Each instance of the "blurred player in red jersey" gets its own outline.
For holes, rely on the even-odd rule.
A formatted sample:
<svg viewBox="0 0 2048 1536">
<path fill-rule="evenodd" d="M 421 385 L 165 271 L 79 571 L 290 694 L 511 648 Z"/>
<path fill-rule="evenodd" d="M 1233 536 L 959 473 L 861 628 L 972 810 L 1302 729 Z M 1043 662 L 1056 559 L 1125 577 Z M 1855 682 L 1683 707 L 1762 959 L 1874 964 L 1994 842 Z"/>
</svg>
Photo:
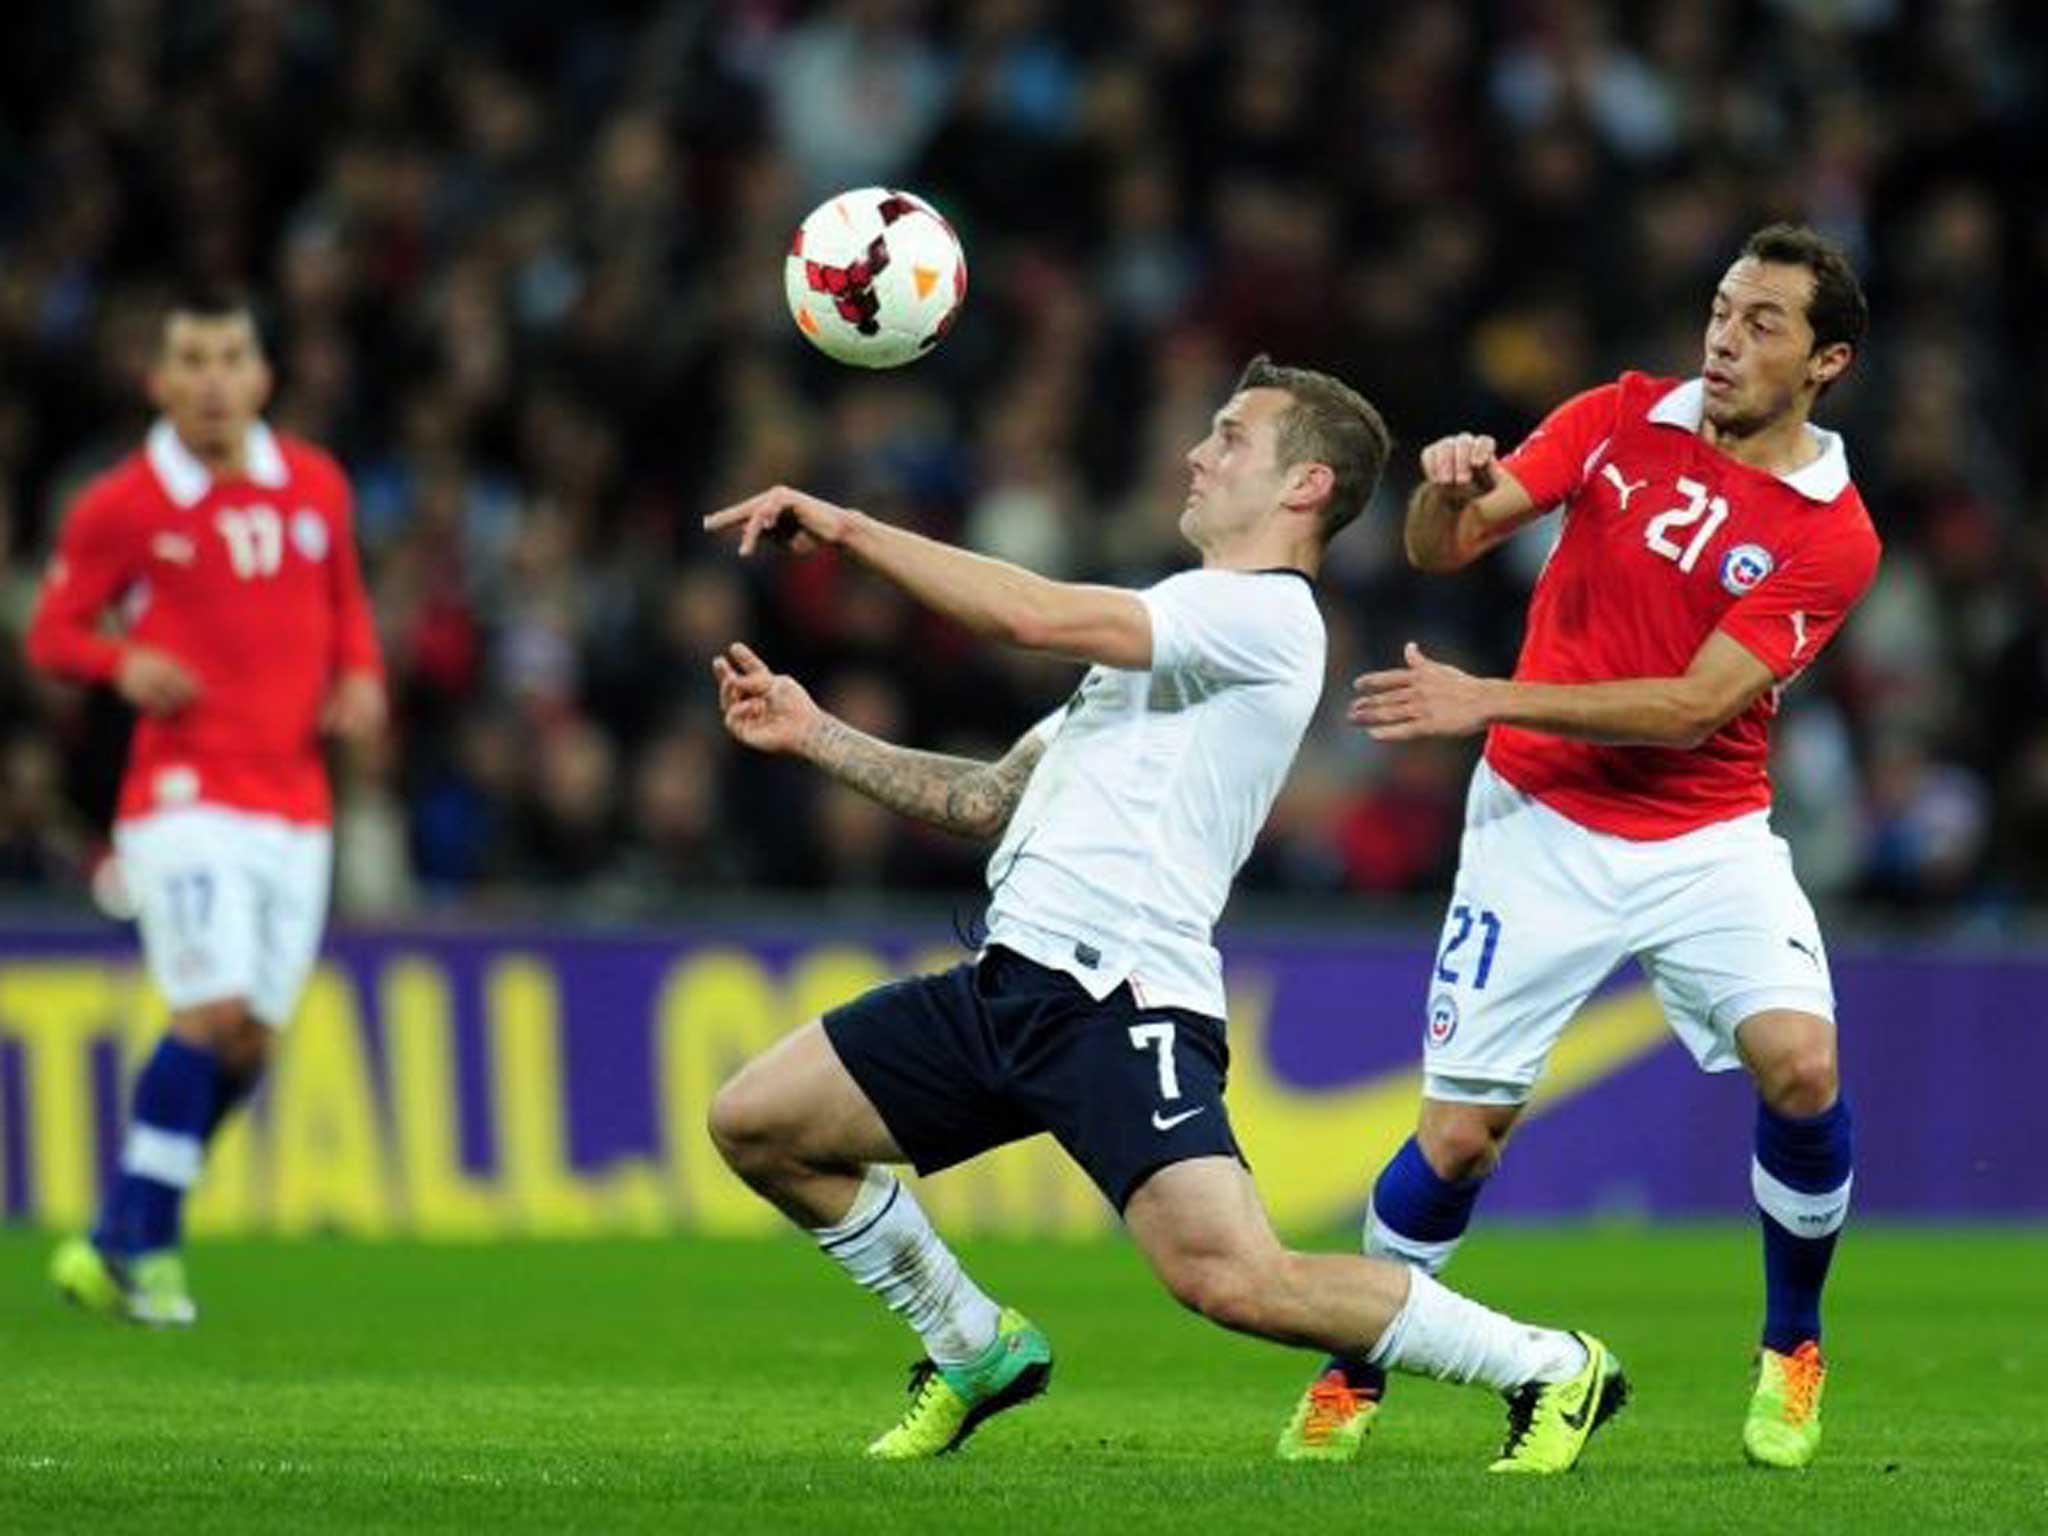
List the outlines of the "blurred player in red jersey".
<svg viewBox="0 0 2048 1536">
<path fill-rule="evenodd" d="M 1837 436 L 1809 424 L 1813 403 L 1850 365 L 1867 326 L 1867 303 L 1843 253 L 1810 230 L 1777 224 L 1753 234 L 1713 295 L 1701 376 L 1686 382 L 1631 373 L 1562 404 L 1513 455 L 1497 462 L 1491 438 L 1460 433 L 1428 445 L 1405 529 L 1410 562 L 1427 571 L 1457 570 L 1548 510 L 1562 508 L 1563 528 L 1532 595 L 1524 646 L 1512 681 L 1473 677 L 1408 647 L 1404 667 L 1359 677 L 1349 718 L 1385 741 L 1488 733 L 1470 791 L 1460 866 L 1426 1004 L 1424 1094 L 1416 1132 L 1377 1179 L 1366 1247 L 1436 1271 L 1453 1255 L 1477 1196 L 1564 1026 L 1604 978 L 1631 954 L 1644 966 L 1674 1030 L 1706 1071 L 1747 1068 L 1760 1094 L 1752 1175 L 1763 1231 L 1767 1302 L 1758 1377 L 1743 1435 L 1748 1456 L 1768 1466 L 1805 1466 L 1820 1440 L 1820 1294 L 1852 1184 L 1850 1117 L 1838 1084 L 1834 998 L 1818 923 L 1768 818 L 1767 739 L 1780 690 L 1825 647 L 1872 580 L 1881 550 Z M 1290 1459 L 1339 1459 L 1355 1453 L 1385 1382 L 1361 1362 L 1332 1360 L 1301 1401 L 1279 1447 Z"/>
<path fill-rule="evenodd" d="M 206 1141 L 255 1084 L 313 966 L 324 925 L 331 863 L 330 798 L 321 752 L 322 732 L 358 739 L 380 730 L 386 714 L 381 664 L 353 541 L 350 488 L 339 466 L 319 448 L 272 431 L 260 418 L 273 382 L 250 308 L 236 297 L 203 295 L 177 302 L 167 315 L 149 388 L 161 415 L 142 447 L 87 486 L 66 517 L 27 637 L 30 661 L 55 675 L 112 686 L 139 711 L 113 833 L 152 976 L 173 1009 L 170 1029 L 138 1077 L 118 1174 L 93 1234 L 64 1243 L 52 1261 L 52 1277 L 68 1297 L 95 1310 L 156 1324 L 187 1325 L 196 1318 L 179 1253 L 181 1201 L 199 1175 Z"/>
</svg>

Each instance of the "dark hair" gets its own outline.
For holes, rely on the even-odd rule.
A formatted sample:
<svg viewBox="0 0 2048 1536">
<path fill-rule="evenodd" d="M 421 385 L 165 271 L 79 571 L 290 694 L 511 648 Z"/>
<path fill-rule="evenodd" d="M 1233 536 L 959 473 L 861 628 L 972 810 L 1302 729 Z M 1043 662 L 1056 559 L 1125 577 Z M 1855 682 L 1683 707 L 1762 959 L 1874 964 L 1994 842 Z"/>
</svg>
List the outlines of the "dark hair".
<svg viewBox="0 0 2048 1536">
<path fill-rule="evenodd" d="M 1306 462 L 1327 464 L 1335 482 L 1323 514 L 1323 540 L 1325 545 L 1362 512 L 1374 493 L 1391 450 L 1391 435 L 1378 410 L 1355 390 L 1330 375 L 1308 369 L 1276 365 L 1263 352 L 1249 360 L 1232 392 L 1271 387 L 1290 394 L 1293 404 L 1278 418 L 1276 434 L 1276 460 L 1282 469 Z"/>
<path fill-rule="evenodd" d="M 1868 305 L 1855 272 L 1844 250 L 1835 242 L 1808 226 L 1777 223 L 1756 230 L 1745 243 L 1741 255 L 1765 263 L 1802 266 L 1812 273 L 1813 287 L 1806 314 L 1814 334 L 1815 351 L 1840 342 L 1859 349 L 1869 324 Z"/>
<path fill-rule="evenodd" d="M 220 321 L 240 317 L 247 318 L 260 343 L 261 331 L 254 302 L 245 291 L 224 285 L 194 284 L 171 289 L 162 307 L 160 335 L 167 342 L 170 323 L 174 317 L 184 316 L 207 321 Z"/>
</svg>

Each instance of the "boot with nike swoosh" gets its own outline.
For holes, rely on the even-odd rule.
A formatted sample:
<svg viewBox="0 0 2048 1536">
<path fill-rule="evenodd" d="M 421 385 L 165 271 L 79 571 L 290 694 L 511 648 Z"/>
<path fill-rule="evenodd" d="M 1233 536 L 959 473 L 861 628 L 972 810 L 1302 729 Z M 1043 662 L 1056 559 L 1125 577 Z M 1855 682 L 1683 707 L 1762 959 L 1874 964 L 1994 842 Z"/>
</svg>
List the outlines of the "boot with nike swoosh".
<svg viewBox="0 0 2048 1536">
<path fill-rule="evenodd" d="M 1589 1357 L 1577 1374 L 1557 1382 L 1527 1384 L 1508 1395 L 1509 1427 L 1501 1455 L 1488 1468 L 1494 1473 L 1554 1475 L 1572 1469 L 1593 1433 L 1626 1404 L 1630 1389 L 1619 1362 L 1601 1341 L 1587 1333 L 1574 1333 Z"/>
</svg>

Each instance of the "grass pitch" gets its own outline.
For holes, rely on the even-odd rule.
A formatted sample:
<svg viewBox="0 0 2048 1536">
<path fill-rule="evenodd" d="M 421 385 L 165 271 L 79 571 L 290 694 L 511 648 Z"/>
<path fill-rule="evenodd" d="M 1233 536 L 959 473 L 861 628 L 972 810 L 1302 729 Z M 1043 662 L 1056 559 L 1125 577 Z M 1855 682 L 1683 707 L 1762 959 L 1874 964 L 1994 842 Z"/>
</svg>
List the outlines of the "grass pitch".
<svg viewBox="0 0 2048 1536">
<path fill-rule="evenodd" d="M 1744 1229 L 1479 1231 L 1451 1274 L 1460 1288 L 1522 1315 L 1599 1331 L 1626 1360 L 1637 1395 L 1569 1478 L 1507 1481 L 1485 1476 L 1504 1418 L 1485 1392 L 1400 1381 L 1361 1462 L 1345 1467 L 1283 1467 L 1269 1451 L 1312 1359 L 1224 1334 L 1173 1307 L 1126 1245 L 963 1244 L 963 1256 L 990 1292 L 1025 1309 L 1051 1333 L 1060 1361 L 1049 1397 L 990 1423 L 962 1454 L 929 1464 L 870 1466 L 860 1447 L 897 1414 L 911 1338 L 802 1242 L 663 1241 L 471 1246 L 254 1242 L 200 1244 L 190 1256 L 203 1322 L 184 1335 L 97 1322 L 59 1307 L 44 1288 L 45 1236 L 0 1234 L 0 1531 L 659 1530 L 668 1532 L 1139 1531 L 1877 1531 L 2048 1531 L 2048 1233 L 1851 1229 L 1831 1292 L 1828 1442 L 1806 1475 L 1763 1474 L 1742 1464 L 1738 1441 L 1758 1285 L 1755 1234 Z"/>
</svg>

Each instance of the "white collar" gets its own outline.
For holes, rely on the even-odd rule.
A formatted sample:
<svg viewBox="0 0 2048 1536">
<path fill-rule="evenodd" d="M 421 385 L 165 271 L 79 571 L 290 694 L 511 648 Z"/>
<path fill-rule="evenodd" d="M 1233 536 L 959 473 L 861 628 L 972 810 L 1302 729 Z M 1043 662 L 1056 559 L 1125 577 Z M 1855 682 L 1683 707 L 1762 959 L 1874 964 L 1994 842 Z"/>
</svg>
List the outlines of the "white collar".
<svg viewBox="0 0 2048 1536">
<path fill-rule="evenodd" d="M 168 419 L 159 419 L 148 432 L 145 449 L 148 461 L 167 495 L 181 508 L 192 507 L 212 489 L 212 476 L 202 462 L 187 448 Z M 246 475 L 252 482 L 274 489 L 287 485 L 290 476 L 275 434 L 260 419 L 249 426 L 244 453 Z"/>
<path fill-rule="evenodd" d="M 1833 501 L 1848 487 L 1850 479 L 1845 443 L 1840 435 L 1808 422 L 1805 429 L 1820 444 L 1820 456 L 1798 470 L 1775 476 L 1809 500 L 1824 503 Z M 1696 378 L 1675 386 L 1652 407 L 1647 416 L 1652 423 L 1673 427 L 1697 434 L 1704 418 L 1704 381 Z"/>
</svg>

